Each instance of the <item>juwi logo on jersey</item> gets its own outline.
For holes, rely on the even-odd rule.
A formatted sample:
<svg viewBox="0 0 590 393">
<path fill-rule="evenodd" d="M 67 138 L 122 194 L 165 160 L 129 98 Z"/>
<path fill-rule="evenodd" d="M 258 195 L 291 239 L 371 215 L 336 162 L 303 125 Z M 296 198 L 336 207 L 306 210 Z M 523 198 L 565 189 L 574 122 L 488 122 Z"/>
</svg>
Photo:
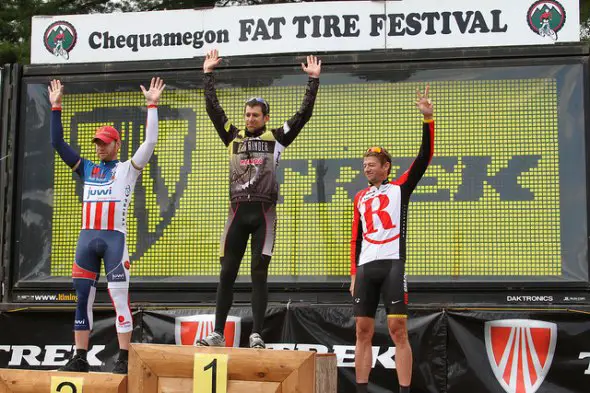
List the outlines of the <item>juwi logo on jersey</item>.
<svg viewBox="0 0 590 393">
<path fill-rule="evenodd" d="M 112 188 L 110 187 L 107 189 L 89 189 L 88 192 L 88 196 L 89 198 L 93 196 L 111 196 L 112 194 Z"/>
</svg>

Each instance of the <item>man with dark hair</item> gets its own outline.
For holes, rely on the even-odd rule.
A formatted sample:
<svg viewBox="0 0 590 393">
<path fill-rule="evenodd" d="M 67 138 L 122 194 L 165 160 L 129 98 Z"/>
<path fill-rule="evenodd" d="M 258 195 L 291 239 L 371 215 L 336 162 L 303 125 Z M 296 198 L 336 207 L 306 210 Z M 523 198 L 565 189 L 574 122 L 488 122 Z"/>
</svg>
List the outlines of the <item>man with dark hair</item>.
<svg viewBox="0 0 590 393">
<path fill-rule="evenodd" d="M 412 371 L 412 354 L 407 331 L 407 305 L 408 301 L 405 269 L 406 247 L 407 215 L 410 196 L 428 167 L 433 154 L 434 133 L 433 108 L 428 97 L 428 85 L 423 96 L 418 90 L 416 105 L 424 117 L 422 144 L 417 157 L 409 169 L 398 179 L 392 182 L 388 180 L 392 162 L 389 154 L 383 147 L 372 147 L 365 152 L 363 162 L 363 171 L 371 185 L 355 195 L 351 245 L 351 282 L 350 291 L 353 298 L 353 307 L 356 320 L 356 351 L 355 364 L 357 388 L 357 393 L 366 393 L 372 364 L 372 338 L 374 333 L 375 315 L 381 294 L 387 313 L 387 322 L 390 335 L 396 347 L 396 367 L 401 393 L 409 393 Z"/>
<path fill-rule="evenodd" d="M 227 317 L 233 301 L 233 288 L 249 237 L 251 236 L 251 264 L 253 329 L 248 342 L 251 348 L 264 348 L 265 344 L 261 336 L 268 298 L 267 283 L 268 269 L 274 246 L 276 223 L 276 209 L 279 187 L 276 177 L 276 169 L 284 149 L 291 144 L 311 117 L 319 84 L 321 62 L 314 56 L 307 56 L 307 64 L 302 64 L 302 69 L 309 77 L 303 102 L 299 110 L 278 129 L 266 129 L 269 120 L 270 106 L 264 98 L 254 97 L 247 100 L 244 109 L 245 130 L 240 130 L 229 121 L 217 98 L 212 71 L 222 62 L 216 49 L 208 53 L 203 64 L 206 106 L 207 112 L 220 138 L 229 149 L 230 159 L 230 205 L 227 222 L 221 239 L 220 256 L 221 270 L 217 291 L 215 325 L 214 331 L 197 344 L 205 346 L 225 346 L 224 329 Z"/>
</svg>

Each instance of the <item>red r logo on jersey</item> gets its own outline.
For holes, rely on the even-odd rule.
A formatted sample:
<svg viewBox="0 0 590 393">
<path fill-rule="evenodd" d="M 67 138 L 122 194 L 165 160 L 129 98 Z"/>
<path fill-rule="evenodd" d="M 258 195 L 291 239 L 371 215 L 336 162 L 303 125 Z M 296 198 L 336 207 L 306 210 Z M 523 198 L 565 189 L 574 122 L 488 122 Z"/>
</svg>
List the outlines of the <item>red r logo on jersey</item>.
<svg viewBox="0 0 590 393">
<path fill-rule="evenodd" d="M 388 239 L 381 239 L 377 240 L 368 238 L 368 235 L 373 234 L 378 232 L 378 230 L 375 226 L 374 219 L 373 220 L 375 214 L 381 223 L 381 227 L 385 230 L 392 229 L 396 227 L 389 213 L 384 209 L 389 205 L 390 201 L 387 195 L 381 194 L 364 202 L 365 208 L 364 217 L 366 225 L 367 231 L 364 235 L 364 238 L 368 241 L 375 244 L 383 244 L 394 240 L 400 237 L 399 233 Z M 379 206 L 375 211 L 373 208 L 373 201 L 378 198 Z"/>
</svg>

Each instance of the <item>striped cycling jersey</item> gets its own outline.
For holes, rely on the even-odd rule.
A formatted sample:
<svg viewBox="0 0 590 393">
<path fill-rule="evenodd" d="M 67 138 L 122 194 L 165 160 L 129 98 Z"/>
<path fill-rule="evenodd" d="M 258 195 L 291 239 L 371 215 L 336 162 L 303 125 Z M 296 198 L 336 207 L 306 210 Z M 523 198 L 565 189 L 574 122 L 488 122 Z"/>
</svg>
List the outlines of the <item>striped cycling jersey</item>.
<svg viewBox="0 0 590 393">
<path fill-rule="evenodd" d="M 51 143 L 63 161 L 77 173 L 84 184 L 82 229 L 89 229 L 118 231 L 125 234 L 128 211 L 135 184 L 142 170 L 136 169 L 145 167 L 153 153 L 157 141 L 158 129 L 158 118 L 157 105 L 151 104 L 147 107 L 146 138 L 136 151 L 131 160 L 120 162 L 116 160 L 96 164 L 82 157 L 63 140 L 63 127 L 61 119 L 61 107 L 57 106 L 52 108 L 50 125 Z"/>
<path fill-rule="evenodd" d="M 84 183 L 82 229 L 111 230 L 127 233 L 127 218 L 129 214 L 129 208 L 135 184 L 141 172 L 132 165 L 131 160 L 121 162 L 116 160 L 97 164 L 83 158 L 76 171 Z"/>
<path fill-rule="evenodd" d="M 432 158 L 434 146 L 434 121 L 425 121 L 423 127 L 423 134 L 421 147 L 418 155 L 411 166 L 400 178 L 393 182 L 386 180 L 378 187 L 371 186 L 357 193 L 354 200 L 354 209 L 351 245 L 351 274 L 354 275 L 358 266 L 378 260 L 391 259 L 406 259 L 406 235 L 408 206 L 411 194 L 426 170 Z"/>
</svg>

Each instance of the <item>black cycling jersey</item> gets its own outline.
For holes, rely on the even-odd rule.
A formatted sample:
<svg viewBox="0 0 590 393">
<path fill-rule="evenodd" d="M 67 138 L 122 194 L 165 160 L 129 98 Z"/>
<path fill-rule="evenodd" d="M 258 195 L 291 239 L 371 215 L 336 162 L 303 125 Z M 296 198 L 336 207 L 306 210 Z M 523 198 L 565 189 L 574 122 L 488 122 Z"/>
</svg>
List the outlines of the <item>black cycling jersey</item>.
<svg viewBox="0 0 590 393">
<path fill-rule="evenodd" d="M 214 77 L 212 73 L 206 73 L 204 79 L 204 86 L 207 112 L 214 125 L 219 136 L 228 148 L 230 157 L 230 201 L 236 201 L 245 200 L 267 202 L 277 202 L 279 187 L 276 177 L 276 170 L 283 150 L 292 143 L 312 115 L 314 105 L 319 85 L 319 78 L 309 78 L 301 108 L 279 128 L 269 130 L 265 128 L 252 132 L 238 129 L 228 119 L 218 100 L 214 84 Z"/>
</svg>

